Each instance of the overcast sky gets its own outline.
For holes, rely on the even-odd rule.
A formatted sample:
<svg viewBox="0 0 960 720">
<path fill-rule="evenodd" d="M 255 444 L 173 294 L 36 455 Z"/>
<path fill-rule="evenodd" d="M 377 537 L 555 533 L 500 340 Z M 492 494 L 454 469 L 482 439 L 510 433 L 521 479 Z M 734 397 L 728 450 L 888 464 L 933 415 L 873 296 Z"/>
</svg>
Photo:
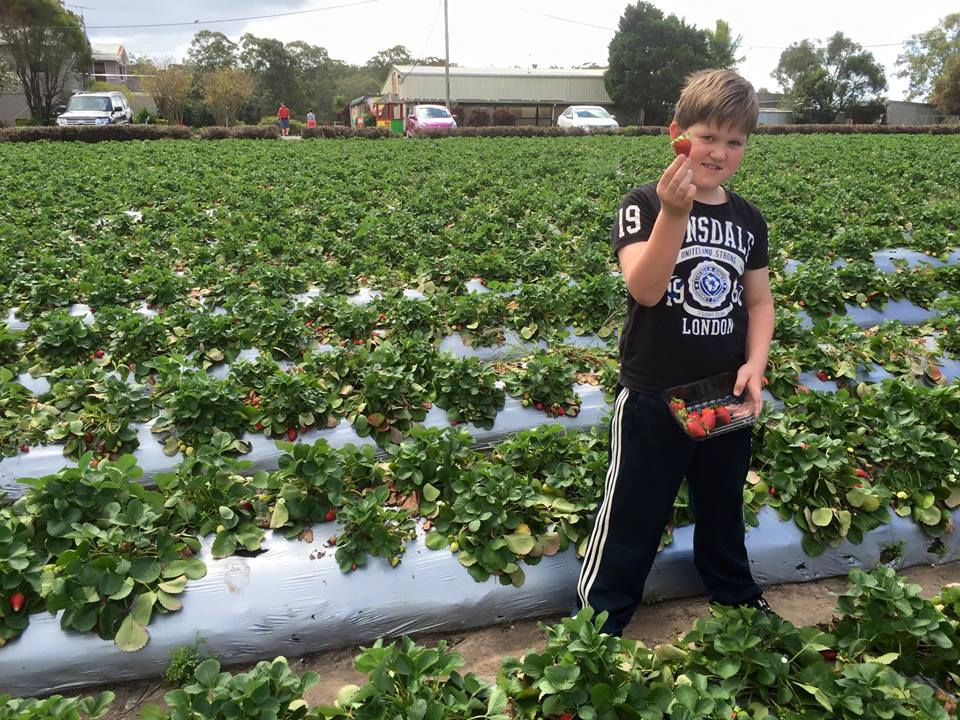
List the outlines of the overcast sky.
<svg viewBox="0 0 960 720">
<path fill-rule="evenodd" d="M 332 57 L 359 65 L 381 50 L 404 44 L 414 56 L 444 55 L 443 0 L 290 0 L 286 2 L 258 0 L 206 0 L 202 4 L 185 0 L 67 0 L 67 6 L 84 15 L 92 42 L 120 41 L 130 54 L 173 59 L 182 59 L 194 33 L 201 29 L 220 31 L 235 41 L 245 32 L 286 41 L 302 40 L 326 48 Z M 740 71 L 758 88 L 778 89 L 771 76 L 783 48 L 802 39 L 821 40 L 839 30 L 870 51 L 887 72 L 890 99 L 903 99 L 908 82 L 895 76 L 897 55 L 902 51 L 901 43 L 913 35 L 933 28 L 945 15 L 958 10 L 957 0 L 915 0 L 905 5 L 903 0 L 804 0 L 722 3 L 704 0 L 657 0 L 654 4 L 666 14 L 676 14 L 699 28 L 712 28 L 717 19 L 725 19 L 742 39 Z M 626 4 L 623 0 L 449 0 L 450 62 L 465 66 L 502 67 L 539 65 L 569 67 L 590 62 L 606 65 L 608 48 Z M 225 22 L 204 22 L 292 12 L 300 13 L 281 17 Z M 155 24 L 182 23 L 175 27 L 107 28 L 103 26 Z"/>
</svg>

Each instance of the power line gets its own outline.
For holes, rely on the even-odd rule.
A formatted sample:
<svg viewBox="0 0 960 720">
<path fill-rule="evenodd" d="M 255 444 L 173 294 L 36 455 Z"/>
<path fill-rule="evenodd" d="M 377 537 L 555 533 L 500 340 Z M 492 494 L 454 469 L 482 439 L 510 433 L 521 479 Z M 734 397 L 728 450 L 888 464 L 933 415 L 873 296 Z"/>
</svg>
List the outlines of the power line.
<svg viewBox="0 0 960 720">
<path fill-rule="evenodd" d="M 87 25 L 86 30 L 140 29 L 174 27 L 218 24 L 285 17 L 321 12 L 330 10 L 346 8 L 380 2 L 383 0 L 357 0 L 359 1 L 303 10 L 243 17 L 207 20 L 199 20 L 163 23 L 123 25 Z M 29 26 L 7 25 L 2 27 L 21 29 L 71 29 L 75 26 Z"/>
</svg>

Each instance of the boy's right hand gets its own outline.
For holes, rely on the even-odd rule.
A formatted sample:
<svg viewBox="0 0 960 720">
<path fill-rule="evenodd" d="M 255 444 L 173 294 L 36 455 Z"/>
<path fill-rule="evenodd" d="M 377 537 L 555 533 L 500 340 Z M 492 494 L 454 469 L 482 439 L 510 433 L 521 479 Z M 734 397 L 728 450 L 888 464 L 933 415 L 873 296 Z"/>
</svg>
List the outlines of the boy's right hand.
<svg viewBox="0 0 960 720">
<path fill-rule="evenodd" d="M 661 202 L 661 211 L 677 216 L 687 216 L 691 212 L 694 198 L 698 189 L 691 183 L 693 174 L 689 157 L 685 155 L 679 155 L 664 172 L 657 185 L 657 193 Z"/>
</svg>

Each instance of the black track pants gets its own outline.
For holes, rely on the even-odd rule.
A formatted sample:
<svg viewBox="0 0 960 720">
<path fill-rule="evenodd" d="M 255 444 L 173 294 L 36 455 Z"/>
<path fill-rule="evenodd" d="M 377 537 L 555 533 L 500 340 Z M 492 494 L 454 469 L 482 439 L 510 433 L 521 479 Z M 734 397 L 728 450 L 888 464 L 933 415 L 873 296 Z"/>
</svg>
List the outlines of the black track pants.
<svg viewBox="0 0 960 720">
<path fill-rule="evenodd" d="M 578 582 L 578 607 L 587 605 L 610 614 L 602 630 L 619 635 L 631 618 L 642 597 L 644 585 L 682 480 L 686 476 L 695 517 L 694 562 L 713 602 L 734 605 L 759 597 L 762 592 L 751 576 L 744 540 L 743 487 L 752 452 L 752 432 L 748 428 L 695 443 L 685 435 L 660 397 L 618 387 L 610 431 L 609 465 L 602 499 L 597 512 Z"/>
</svg>

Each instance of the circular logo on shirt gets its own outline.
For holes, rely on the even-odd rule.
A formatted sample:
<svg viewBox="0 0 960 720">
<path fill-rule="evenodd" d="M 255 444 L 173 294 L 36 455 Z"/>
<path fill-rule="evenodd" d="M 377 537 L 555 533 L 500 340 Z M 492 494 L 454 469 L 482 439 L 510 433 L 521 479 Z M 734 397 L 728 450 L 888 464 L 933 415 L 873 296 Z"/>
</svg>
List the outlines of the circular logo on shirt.
<svg viewBox="0 0 960 720">
<path fill-rule="evenodd" d="M 722 304 L 729 292 L 732 284 L 729 272 L 715 262 L 706 261 L 699 264 L 692 272 L 689 279 L 690 292 L 699 304 L 706 307 L 715 308 Z"/>
</svg>

